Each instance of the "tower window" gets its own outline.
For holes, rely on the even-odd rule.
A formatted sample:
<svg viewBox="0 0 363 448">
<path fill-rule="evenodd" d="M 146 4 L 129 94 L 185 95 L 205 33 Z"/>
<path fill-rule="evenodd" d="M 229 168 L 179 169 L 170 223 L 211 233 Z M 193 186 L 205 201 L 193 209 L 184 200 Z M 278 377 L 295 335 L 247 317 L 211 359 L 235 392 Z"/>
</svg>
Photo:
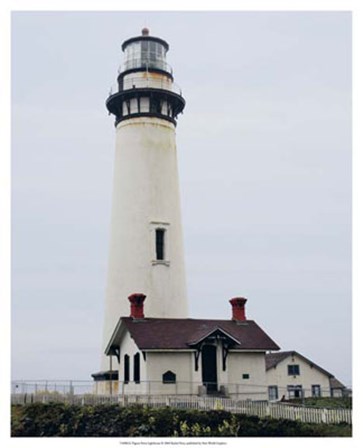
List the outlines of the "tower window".
<svg viewBox="0 0 363 448">
<path fill-rule="evenodd" d="M 138 353 L 134 355 L 134 382 L 136 383 L 140 383 L 140 354 Z"/>
<path fill-rule="evenodd" d="M 156 61 L 156 43 L 152 41 L 150 42 L 149 43 L 149 59 L 151 63 Z"/>
<path fill-rule="evenodd" d="M 142 41 L 141 44 L 141 66 L 143 67 L 147 65 L 148 61 L 148 42 L 146 41 Z"/>
<path fill-rule="evenodd" d="M 164 260 L 165 258 L 165 229 L 156 229 L 155 233 L 156 249 L 156 259 L 159 260 Z"/>
<path fill-rule="evenodd" d="M 161 101 L 156 98 L 151 98 L 150 101 L 150 112 L 153 113 L 161 114 L 162 109 L 161 102 Z"/>
<path fill-rule="evenodd" d="M 124 357 L 124 382 L 127 383 L 129 382 L 130 378 L 130 370 L 129 355 L 125 354 Z"/>
</svg>

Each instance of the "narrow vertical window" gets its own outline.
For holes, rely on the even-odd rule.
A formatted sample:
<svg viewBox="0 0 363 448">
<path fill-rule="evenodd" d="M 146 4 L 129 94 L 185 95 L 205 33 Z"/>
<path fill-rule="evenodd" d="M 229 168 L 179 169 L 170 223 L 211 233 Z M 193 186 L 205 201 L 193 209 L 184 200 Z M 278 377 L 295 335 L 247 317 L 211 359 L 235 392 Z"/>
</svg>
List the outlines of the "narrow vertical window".
<svg viewBox="0 0 363 448">
<path fill-rule="evenodd" d="M 165 229 L 156 229 L 155 233 L 156 247 L 156 259 L 159 260 L 164 260 L 165 258 Z"/>
<path fill-rule="evenodd" d="M 124 357 L 124 382 L 127 383 L 129 382 L 130 378 L 130 370 L 129 355 L 125 354 Z"/>
<path fill-rule="evenodd" d="M 277 400 L 278 398 L 278 387 L 276 386 L 268 386 L 268 392 L 269 400 Z"/>
<path fill-rule="evenodd" d="M 140 354 L 138 353 L 134 355 L 134 381 L 135 383 L 139 383 L 140 381 Z"/>
<path fill-rule="evenodd" d="M 315 397 L 321 397 L 321 389 L 320 385 L 312 385 L 312 396 Z"/>
</svg>

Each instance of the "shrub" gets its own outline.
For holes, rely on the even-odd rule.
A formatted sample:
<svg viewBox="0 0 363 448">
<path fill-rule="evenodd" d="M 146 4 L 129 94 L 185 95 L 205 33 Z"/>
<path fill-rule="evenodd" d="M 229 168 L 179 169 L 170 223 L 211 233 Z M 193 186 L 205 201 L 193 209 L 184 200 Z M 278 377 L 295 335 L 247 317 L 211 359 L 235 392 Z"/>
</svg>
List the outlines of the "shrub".
<svg viewBox="0 0 363 448">
<path fill-rule="evenodd" d="M 25 406 L 17 405 L 12 406 L 12 417 L 11 434 L 15 437 L 49 437 L 53 436 L 68 437 L 201 437 L 279 437 L 306 436 L 351 436 L 351 426 L 346 424 L 334 425 L 318 425 L 286 420 L 261 419 L 253 416 L 237 415 L 221 410 L 203 411 L 166 408 L 159 408 L 155 409 L 136 405 L 123 408 L 117 405 L 80 406 L 57 403 L 43 404 L 39 402 Z"/>
</svg>

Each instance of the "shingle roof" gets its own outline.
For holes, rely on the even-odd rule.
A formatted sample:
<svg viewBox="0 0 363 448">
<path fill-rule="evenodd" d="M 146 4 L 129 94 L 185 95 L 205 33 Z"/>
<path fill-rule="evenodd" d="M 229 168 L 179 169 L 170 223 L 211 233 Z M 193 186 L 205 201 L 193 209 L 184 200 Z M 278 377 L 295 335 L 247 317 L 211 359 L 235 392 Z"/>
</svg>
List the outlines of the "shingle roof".
<svg viewBox="0 0 363 448">
<path fill-rule="evenodd" d="M 248 320 L 241 322 L 236 322 L 232 320 L 181 319 L 172 319 L 150 318 L 139 320 L 135 320 L 129 317 L 122 317 L 119 322 L 110 341 L 106 353 L 111 347 L 115 347 L 119 344 L 122 331 L 126 328 L 140 350 L 155 349 L 190 349 L 196 343 L 215 331 L 219 330 L 231 337 L 237 341 L 232 348 L 244 350 L 279 350 L 278 346 L 253 320 Z"/>
<path fill-rule="evenodd" d="M 297 356 L 301 358 L 310 365 L 314 366 L 315 368 L 319 370 L 330 378 L 334 377 L 333 376 L 333 375 L 315 363 L 310 360 L 299 353 L 295 351 L 284 351 L 286 352 L 273 353 L 269 353 L 265 355 L 266 366 L 266 370 L 268 370 L 276 366 L 285 359 L 290 356 Z"/>
<path fill-rule="evenodd" d="M 345 386 L 338 380 L 334 377 L 332 378 L 330 378 L 330 387 L 333 389 L 346 389 L 346 386 Z"/>
<path fill-rule="evenodd" d="M 270 353 L 266 354 L 265 358 L 266 360 L 266 370 L 268 370 L 274 367 L 289 356 L 295 353 L 296 352 L 290 351 L 284 351 L 286 352 Z"/>
</svg>

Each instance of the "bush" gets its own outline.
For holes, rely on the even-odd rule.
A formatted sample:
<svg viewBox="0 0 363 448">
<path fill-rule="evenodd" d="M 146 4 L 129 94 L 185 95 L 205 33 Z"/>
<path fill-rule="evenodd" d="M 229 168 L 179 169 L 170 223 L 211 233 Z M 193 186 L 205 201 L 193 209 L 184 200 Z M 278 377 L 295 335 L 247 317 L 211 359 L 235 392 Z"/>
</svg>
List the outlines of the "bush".
<svg viewBox="0 0 363 448">
<path fill-rule="evenodd" d="M 36 403 L 25 406 L 17 405 L 12 406 L 12 417 L 11 434 L 15 437 L 49 437 L 53 436 L 68 437 L 192 437 L 253 437 L 332 436 L 351 436 L 351 426 L 346 424 L 334 425 L 318 425 L 286 420 L 260 419 L 254 416 L 238 415 L 221 410 L 203 411 L 174 409 L 165 407 L 156 409 L 138 406 L 121 407 L 117 405 L 80 406 L 59 403 L 46 404 Z"/>
</svg>

